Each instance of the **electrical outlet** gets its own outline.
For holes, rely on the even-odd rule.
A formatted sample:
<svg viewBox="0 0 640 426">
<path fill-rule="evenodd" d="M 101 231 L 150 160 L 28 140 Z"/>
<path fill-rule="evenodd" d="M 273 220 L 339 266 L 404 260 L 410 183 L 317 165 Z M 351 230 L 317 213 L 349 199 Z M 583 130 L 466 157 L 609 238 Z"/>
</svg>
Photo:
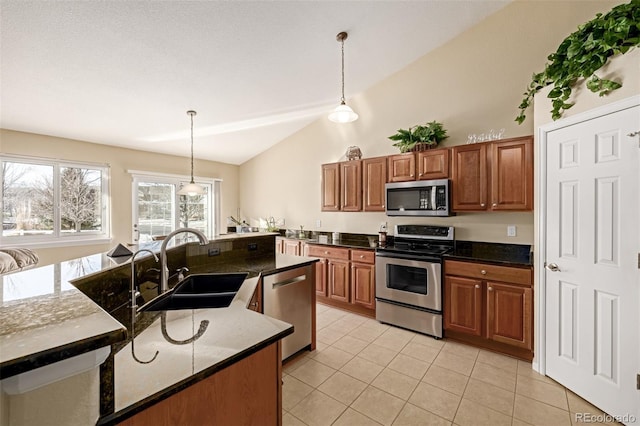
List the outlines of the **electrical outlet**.
<svg viewBox="0 0 640 426">
<path fill-rule="evenodd" d="M 277 226 L 281 228 L 285 226 L 285 219 L 283 218 L 278 220 L 277 219 L 276 226 Z"/>
<path fill-rule="evenodd" d="M 380 232 L 386 232 L 387 230 L 387 222 L 385 221 L 386 222 L 381 222 L 380 228 Z"/>
<path fill-rule="evenodd" d="M 508 225 L 507 228 L 507 236 L 510 237 L 515 237 L 517 234 L 515 225 Z"/>
<path fill-rule="evenodd" d="M 320 219 L 317 219 L 316 222 L 316 228 L 321 228 L 322 223 Z"/>
</svg>

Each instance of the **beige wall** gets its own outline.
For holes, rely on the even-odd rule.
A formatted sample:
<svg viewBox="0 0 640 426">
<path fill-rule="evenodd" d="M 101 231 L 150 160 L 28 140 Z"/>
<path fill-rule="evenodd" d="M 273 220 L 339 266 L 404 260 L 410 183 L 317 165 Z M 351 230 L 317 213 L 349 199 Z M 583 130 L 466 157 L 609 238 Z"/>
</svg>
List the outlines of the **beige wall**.
<svg viewBox="0 0 640 426">
<path fill-rule="evenodd" d="M 322 118 L 240 167 L 240 203 L 243 216 L 254 219 L 269 216 L 285 218 L 287 227 L 295 228 L 302 224 L 307 230 L 376 233 L 382 220 L 391 225 L 399 223 L 421 223 L 455 225 L 457 238 L 463 239 L 532 244 L 534 240 L 533 213 L 467 213 L 448 218 L 401 219 L 388 217 L 382 213 L 324 213 L 320 211 L 321 164 L 344 160 L 345 149 L 351 145 L 359 145 L 365 158 L 398 153 L 387 138 L 398 129 L 433 120 L 442 121 L 451 136 L 443 146 L 451 146 L 465 143 L 469 133 L 479 133 L 505 127 L 507 137 L 533 134 L 533 110 L 523 126 L 514 121 L 522 95 L 533 73 L 542 70 L 547 57 L 580 24 L 593 18 L 597 12 L 606 12 L 619 2 L 601 1 L 516 1 L 469 30 L 348 102 L 361 116 L 355 123 L 339 125 Z M 506 224 L 517 224 L 517 238 L 506 238 Z M 321 220 L 322 228 L 315 228 L 316 220 Z"/>
<path fill-rule="evenodd" d="M 127 149 L 80 141 L 6 130 L 0 130 L 0 153 L 32 156 L 101 163 L 106 163 L 110 165 L 112 208 L 112 216 L 111 220 L 113 240 L 110 244 L 56 248 L 36 249 L 40 259 L 40 265 L 44 265 L 88 255 L 107 251 L 118 243 L 127 243 L 131 242 L 132 213 L 131 189 L 132 179 L 127 170 L 134 170 L 183 175 L 188 175 L 190 166 L 187 158 Z M 227 226 L 224 217 L 235 212 L 238 206 L 238 166 L 208 161 L 196 160 L 194 166 L 196 176 L 222 179 L 222 225 Z"/>
</svg>

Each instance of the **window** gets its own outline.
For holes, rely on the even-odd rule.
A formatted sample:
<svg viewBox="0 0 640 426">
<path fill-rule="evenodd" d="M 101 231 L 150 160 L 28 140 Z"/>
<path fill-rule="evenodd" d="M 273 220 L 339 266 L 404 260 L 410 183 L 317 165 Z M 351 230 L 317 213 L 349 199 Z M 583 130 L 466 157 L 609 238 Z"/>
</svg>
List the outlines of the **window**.
<svg viewBox="0 0 640 426">
<path fill-rule="evenodd" d="M 71 241 L 93 243 L 97 240 L 109 238 L 109 168 L 105 165 L 74 163 L 52 160 L 4 156 L 0 158 L 2 169 L 2 185 L 1 189 L 3 230 L 0 237 L 1 244 L 42 245 L 69 244 Z"/>
<path fill-rule="evenodd" d="M 188 183 L 188 178 L 169 175 L 134 174 L 133 187 L 133 242 L 148 242 L 168 234 L 177 228 L 186 227 L 198 229 L 208 236 L 217 235 L 217 226 L 219 214 L 216 214 L 219 204 L 219 189 L 220 181 L 206 181 L 202 180 L 195 182 L 205 188 L 205 194 L 196 196 L 178 195 L 177 192 L 183 184 Z"/>
</svg>

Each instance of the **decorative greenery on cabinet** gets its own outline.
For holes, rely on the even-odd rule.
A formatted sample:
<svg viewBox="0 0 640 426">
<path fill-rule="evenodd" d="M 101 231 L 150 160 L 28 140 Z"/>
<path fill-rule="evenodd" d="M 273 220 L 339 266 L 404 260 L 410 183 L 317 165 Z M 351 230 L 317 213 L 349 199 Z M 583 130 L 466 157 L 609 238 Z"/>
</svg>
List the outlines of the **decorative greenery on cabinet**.
<svg viewBox="0 0 640 426">
<path fill-rule="evenodd" d="M 393 146 L 398 147 L 401 153 L 405 153 L 416 149 L 421 145 L 428 147 L 434 147 L 440 142 L 448 137 L 447 132 L 441 123 L 434 121 L 426 123 L 425 125 L 418 125 L 411 127 L 407 130 L 403 129 L 399 129 L 397 133 L 387 138 L 393 141 L 398 141 Z"/>
<path fill-rule="evenodd" d="M 631 49 L 640 45 L 640 0 L 631 0 L 631 2 L 617 6 L 605 15 L 598 13 L 594 19 L 578 27 L 576 31 L 563 40 L 556 52 L 548 56 L 549 61 L 542 72 L 533 74 L 532 80 L 524 94 L 524 98 L 519 106 L 520 113 L 515 120 L 520 124 L 526 119 L 525 111 L 531 104 L 536 93 L 543 88 L 550 85 L 554 86 L 548 95 L 552 102 L 551 116 L 553 120 L 559 119 L 564 111 L 572 107 L 574 103 L 568 102 L 573 87 L 582 79 L 587 79 L 586 88 L 603 96 L 623 86 L 620 82 L 598 77 L 595 72 L 604 66 L 611 56 L 627 53 Z"/>
</svg>

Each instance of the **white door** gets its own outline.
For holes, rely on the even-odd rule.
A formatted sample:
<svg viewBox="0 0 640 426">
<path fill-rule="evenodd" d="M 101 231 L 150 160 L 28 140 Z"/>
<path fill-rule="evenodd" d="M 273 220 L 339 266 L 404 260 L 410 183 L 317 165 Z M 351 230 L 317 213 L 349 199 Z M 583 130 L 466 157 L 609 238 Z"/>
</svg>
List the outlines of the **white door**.
<svg viewBox="0 0 640 426">
<path fill-rule="evenodd" d="M 546 374 L 581 396 L 610 415 L 621 416 L 620 420 L 627 424 L 640 424 L 640 392 L 636 388 L 637 375 L 640 371 L 640 278 L 638 254 L 640 250 L 640 174 L 638 137 L 626 136 L 640 129 L 640 106 L 636 106 L 547 132 L 546 235 L 546 316 Z"/>
</svg>

